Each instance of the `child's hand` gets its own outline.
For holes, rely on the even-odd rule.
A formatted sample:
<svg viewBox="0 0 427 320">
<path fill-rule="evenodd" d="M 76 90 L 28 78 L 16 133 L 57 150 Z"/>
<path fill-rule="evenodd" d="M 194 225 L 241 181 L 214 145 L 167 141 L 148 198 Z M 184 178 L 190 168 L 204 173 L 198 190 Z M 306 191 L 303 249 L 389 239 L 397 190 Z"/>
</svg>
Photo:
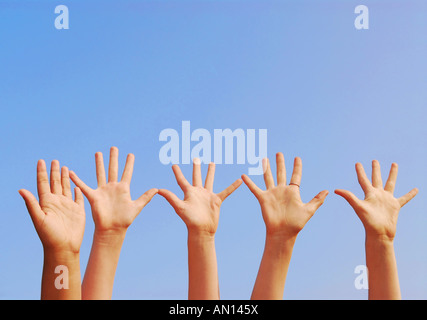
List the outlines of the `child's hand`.
<svg viewBox="0 0 427 320">
<path fill-rule="evenodd" d="M 131 199 L 130 190 L 130 184 L 133 172 L 134 158 L 133 154 L 128 155 L 121 181 L 118 181 L 118 148 L 112 147 L 110 151 L 110 158 L 108 178 L 107 183 L 102 153 L 98 152 L 95 156 L 96 164 L 96 170 L 98 185 L 97 189 L 92 189 L 82 182 L 74 172 L 70 171 L 70 176 L 74 183 L 79 186 L 83 193 L 87 198 L 91 205 L 96 232 L 126 232 L 127 229 L 145 206 L 157 192 L 157 189 L 151 189 L 134 201 Z"/>
<path fill-rule="evenodd" d="M 384 240 L 393 240 L 395 236 L 398 215 L 400 208 L 410 201 L 418 192 L 417 188 L 413 189 L 405 195 L 397 199 L 393 195 L 397 177 L 398 167 L 396 163 L 392 164 L 387 182 L 383 188 L 379 162 L 375 160 L 372 163 L 372 185 L 367 177 L 363 167 L 360 163 L 356 163 L 356 170 L 359 183 L 365 194 L 365 200 L 358 199 L 354 194 L 349 191 L 340 189 L 335 190 L 335 193 L 346 199 L 353 208 L 363 224 L 367 235 L 376 238 L 380 238 Z"/>
<path fill-rule="evenodd" d="M 84 201 L 83 196 L 79 188 L 75 188 L 75 200 L 73 201 L 69 177 L 69 172 L 67 168 L 63 166 L 60 173 L 60 166 L 58 161 L 52 161 L 51 170 L 50 185 L 45 163 L 43 160 L 39 160 L 37 166 L 37 185 L 39 202 L 30 191 L 22 189 L 18 191 L 25 201 L 28 210 L 41 241 L 45 250 L 49 250 L 57 252 L 62 252 L 79 253 L 83 238 L 85 223 L 85 218 Z"/>
<path fill-rule="evenodd" d="M 247 176 L 243 174 L 242 178 L 245 183 L 258 200 L 260 204 L 268 236 L 277 236 L 296 237 L 316 211 L 323 203 L 328 193 L 326 190 L 321 192 L 317 195 L 308 203 L 303 203 L 300 196 L 300 186 L 302 170 L 302 163 L 300 158 L 295 158 L 293 173 L 289 185 L 286 184 L 286 172 L 283 153 L 276 153 L 277 175 L 277 185 L 275 185 L 273 177 L 268 159 L 263 159 L 264 173 L 264 178 L 267 190 L 263 191 Z"/>
<path fill-rule="evenodd" d="M 238 179 L 231 185 L 221 192 L 217 194 L 213 192 L 213 186 L 215 170 L 215 164 L 210 162 L 204 187 L 202 183 L 200 160 L 194 158 L 193 165 L 193 184 L 191 185 L 184 177 L 178 165 L 173 165 L 172 168 L 178 184 L 184 193 L 184 200 L 179 199 L 173 192 L 163 189 L 159 189 L 159 194 L 163 196 L 171 205 L 187 226 L 189 232 L 201 232 L 210 235 L 214 235 L 217 229 L 219 219 L 220 207 L 224 200 L 241 185 L 242 181 Z"/>
</svg>

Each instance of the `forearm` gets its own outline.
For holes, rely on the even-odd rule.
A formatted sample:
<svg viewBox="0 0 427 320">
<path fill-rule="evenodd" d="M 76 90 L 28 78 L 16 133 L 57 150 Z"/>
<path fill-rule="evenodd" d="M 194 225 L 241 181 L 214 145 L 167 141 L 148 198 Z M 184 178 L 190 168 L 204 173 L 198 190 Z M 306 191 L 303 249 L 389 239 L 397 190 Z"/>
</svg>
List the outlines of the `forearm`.
<svg viewBox="0 0 427 320">
<path fill-rule="evenodd" d="M 120 253 L 125 236 L 125 232 L 100 232 L 95 230 L 90 256 L 83 280 L 82 291 L 82 298 L 86 300 L 108 300 L 112 298 L 114 279 L 120 255 Z"/>
<path fill-rule="evenodd" d="M 257 277 L 252 294 L 251 299 L 256 300 L 279 300 L 283 299 L 284 287 L 289 266 L 296 237 L 288 236 L 273 236 L 267 234 L 266 238 L 264 251 Z"/>
<path fill-rule="evenodd" d="M 188 259 L 189 281 L 188 300 L 215 300 L 219 299 L 219 288 L 217 262 L 216 256 L 214 235 L 204 233 L 195 231 L 188 231 Z"/>
<path fill-rule="evenodd" d="M 372 300 L 397 300 L 401 299 L 401 295 L 394 249 L 393 240 L 379 238 L 367 235 L 365 244 L 366 254 L 366 260 L 368 272 L 369 294 L 369 299 Z"/>
<path fill-rule="evenodd" d="M 56 252 L 49 250 L 44 250 L 44 259 L 42 279 L 41 290 L 41 300 L 81 300 L 81 278 L 79 253 L 65 252 L 60 251 Z"/>
</svg>

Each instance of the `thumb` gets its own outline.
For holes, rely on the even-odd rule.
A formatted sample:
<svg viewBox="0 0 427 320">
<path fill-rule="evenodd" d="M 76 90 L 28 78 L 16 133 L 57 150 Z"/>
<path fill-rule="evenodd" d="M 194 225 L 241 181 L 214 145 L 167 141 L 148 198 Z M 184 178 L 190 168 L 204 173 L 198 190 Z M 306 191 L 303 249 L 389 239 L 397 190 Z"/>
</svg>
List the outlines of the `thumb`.
<svg viewBox="0 0 427 320">
<path fill-rule="evenodd" d="M 314 213 L 324 202 L 326 197 L 329 193 L 330 192 L 326 190 L 322 190 L 324 191 L 319 192 L 311 201 L 307 203 L 308 208 L 309 206 L 310 211 Z"/>
<path fill-rule="evenodd" d="M 158 189 L 154 188 L 151 189 L 147 191 L 136 200 L 137 205 L 141 208 L 139 209 L 142 210 L 151 200 L 154 196 L 154 195 L 158 193 Z"/>
<path fill-rule="evenodd" d="M 342 196 L 353 208 L 356 212 L 356 210 L 360 205 L 360 200 L 351 192 L 346 190 L 340 189 L 336 189 L 335 192 L 335 194 Z"/>
<path fill-rule="evenodd" d="M 158 194 L 164 197 L 175 210 L 180 216 L 183 211 L 184 207 L 184 202 L 180 199 L 172 192 L 168 190 L 164 189 L 160 189 L 158 192 Z"/>
<path fill-rule="evenodd" d="M 37 225 L 42 221 L 45 215 L 41 208 L 39 203 L 32 193 L 31 192 L 24 189 L 22 189 L 18 191 L 24 200 L 28 211 L 34 224 Z"/>
<path fill-rule="evenodd" d="M 406 204 L 416 196 L 418 192 L 418 190 L 416 187 L 409 192 L 403 196 L 399 198 L 398 199 L 399 203 L 401 206 L 402 207 Z"/>
</svg>

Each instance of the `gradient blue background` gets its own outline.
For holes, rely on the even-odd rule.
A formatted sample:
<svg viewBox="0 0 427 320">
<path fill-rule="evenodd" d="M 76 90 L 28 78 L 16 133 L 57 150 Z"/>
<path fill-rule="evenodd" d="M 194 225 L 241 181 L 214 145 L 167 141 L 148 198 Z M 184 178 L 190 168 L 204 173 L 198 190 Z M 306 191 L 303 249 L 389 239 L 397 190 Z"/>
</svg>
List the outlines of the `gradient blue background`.
<svg viewBox="0 0 427 320">
<path fill-rule="evenodd" d="M 289 173 L 293 158 L 299 155 L 303 160 L 302 199 L 308 202 L 319 190 L 328 189 L 331 193 L 297 238 L 288 274 L 284 298 L 289 299 L 367 299 L 367 290 L 355 290 L 355 266 L 365 264 L 363 227 L 350 206 L 332 191 L 337 188 L 346 188 L 363 197 L 355 175 L 354 164 L 361 161 L 370 176 L 371 159 L 379 159 L 385 180 L 392 162 L 399 163 L 399 176 L 395 194 L 400 197 L 414 187 L 419 187 L 419 195 L 400 211 L 395 245 L 402 295 L 405 299 L 427 299 L 427 195 L 426 169 L 427 105 L 427 2 L 421 1 L 200 1 L 0 1 L 0 138 L 1 144 L 0 299 L 39 299 L 43 255 L 42 247 L 18 190 L 24 188 L 36 193 L 36 161 L 42 158 L 48 163 L 55 158 L 73 170 L 90 186 L 96 186 L 94 153 L 101 150 L 107 160 L 110 146 L 119 147 L 121 170 L 127 153 L 135 153 L 136 161 L 131 189 L 134 199 L 151 187 L 167 188 L 182 196 L 170 168 L 159 162 L 159 132 L 166 128 L 180 129 L 182 120 L 190 120 L 192 129 L 268 129 L 268 156 L 272 159 L 277 151 L 284 152 Z M 113 299 L 187 299 L 187 254 L 185 225 L 162 197 L 156 196 L 137 218 L 128 231 L 115 279 Z M 216 240 L 221 295 L 222 299 L 249 299 L 264 246 L 264 225 L 257 200 L 243 184 L 223 205 Z M 248 171 L 249 165 L 217 165 L 214 190 L 219 191 Z M 86 200 L 87 225 L 81 251 L 82 276 L 90 253 L 93 228 L 90 206 Z M 60 4 L 68 5 L 70 15 L 70 30 L 56 30 L 54 7 Z M 356 30 L 354 7 L 366 4 L 370 11 L 370 30 Z M 181 167 L 186 177 L 191 177 L 191 165 Z M 259 176 L 253 180 L 264 188 L 263 178 Z"/>
</svg>

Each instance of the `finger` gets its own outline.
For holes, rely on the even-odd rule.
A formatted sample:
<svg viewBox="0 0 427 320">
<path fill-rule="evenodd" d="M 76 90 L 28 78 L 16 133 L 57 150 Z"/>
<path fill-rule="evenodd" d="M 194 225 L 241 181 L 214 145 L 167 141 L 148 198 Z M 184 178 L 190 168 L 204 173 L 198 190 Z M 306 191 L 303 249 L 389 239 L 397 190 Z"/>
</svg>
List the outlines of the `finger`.
<svg viewBox="0 0 427 320">
<path fill-rule="evenodd" d="M 71 199 L 72 197 L 72 195 L 70 183 L 69 171 L 67 167 L 62 167 L 61 171 L 61 175 L 62 189 L 63 195 Z"/>
<path fill-rule="evenodd" d="M 193 173 L 192 178 L 193 186 L 196 186 L 201 187 L 202 185 L 201 168 L 201 164 L 200 159 L 196 158 L 194 158 L 193 161 Z"/>
<path fill-rule="evenodd" d="M 280 152 L 276 154 L 276 158 L 277 176 L 277 185 L 286 185 L 286 171 L 284 157 L 283 153 Z"/>
<path fill-rule="evenodd" d="M 118 178 L 118 149 L 115 147 L 111 147 L 110 152 L 109 168 L 108 179 L 109 182 L 117 182 Z"/>
<path fill-rule="evenodd" d="M 317 194 L 311 201 L 307 203 L 307 205 L 310 211 L 314 214 L 317 209 L 324 203 L 326 196 L 330 193 L 326 190 L 324 190 Z"/>
<path fill-rule="evenodd" d="M 243 181 L 254 195 L 258 200 L 260 196 L 262 192 L 262 191 L 248 176 L 244 174 L 243 176 L 242 174 L 242 179 Z"/>
<path fill-rule="evenodd" d="M 372 186 L 368 178 L 367 177 L 363 167 L 361 163 L 356 163 L 356 165 L 355 165 L 358 181 L 361 187 L 365 193 L 366 194 Z"/>
<path fill-rule="evenodd" d="M 147 191 L 136 200 L 136 203 L 137 205 L 140 209 L 141 210 L 147 205 L 158 192 L 159 191 L 157 188 L 153 188 Z"/>
<path fill-rule="evenodd" d="M 217 194 L 221 200 L 222 201 L 223 201 L 232 193 L 242 184 L 242 180 L 240 179 L 238 179 L 232 184 L 228 187 L 218 194 Z"/>
<path fill-rule="evenodd" d="M 352 192 L 345 190 L 339 189 L 334 190 L 335 194 L 339 195 L 345 199 L 355 210 L 360 206 L 360 201 Z"/>
<path fill-rule="evenodd" d="M 168 190 L 164 189 L 160 189 L 159 191 L 158 189 L 158 194 L 164 197 L 179 215 L 180 214 L 183 212 L 184 205 L 184 202 L 180 199 L 172 192 Z"/>
<path fill-rule="evenodd" d="M 49 180 L 46 168 L 46 164 L 45 164 L 44 160 L 39 160 L 37 164 L 37 185 L 39 200 L 43 194 L 46 194 L 51 192 L 50 187 Z"/>
<path fill-rule="evenodd" d="M 385 185 L 384 190 L 391 192 L 393 195 L 394 191 L 397 178 L 398 170 L 398 166 L 396 163 L 392 163 L 388 178 Z"/>
<path fill-rule="evenodd" d="M 82 192 L 82 191 L 79 187 L 75 187 L 74 190 L 75 198 L 75 202 L 81 206 L 84 206 L 84 198 Z"/>
<path fill-rule="evenodd" d="M 106 185 L 106 177 L 104 164 L 103 155 L 100 151 L 95 154 L 96 172 L 98 187 L 102 187 L 102 186 Z"/>
<path fill-rule="evenodd" d="M 208 167 L 208 169 L 205 181 L 205 188 L 210 191 L 213 191 L 214 178 L 215 174 L 215 163 L 213 163 L 211 162 Z"/>
<path fill-rule="evenodd" d="M 187 188 L 191 186 L 182 173 L 180 167 L 177 165 L 173 165 L 172 168 L 173 171 L 177 182 L 180 187 L 183 191 Z"/>
<path fill-rule="evenodd" d="M 71 179 L 74 183 L 89 200 L 91 199 L 91 193 L 94 191 L 84 183 L 74 172 L 75 171 L 70 171 L 69 174 Z"/>
<path fill-rule="evenodd" d="M 372 183 L 373 187 L 378 188 L 383 188 L 383 184 L 381 175 L 381 171 L 379 162 L 377 160 L 373 160 L 372 163 Z"/>
<path fill-rule="evenodd" d="M 35 225 L 39 225 L 43 220 L 45 215 L 41 208 L 39 203 L 32 193 L 31 192 L 24 189 L 22 189 L 18 191 L 24 200 L 28 211 L 32 220 Z"/>
<path fill-rule="evenodd" d="M 269 189 L 274 187 L 275 183 L 274 184 L 274 179 L 271 171 L 269 159 L 268 158 L 264 158 L 262 161 L 264 173 L 264 179 L 266 187 L 266 189 Z"/>
<path fill-rule="evenodd" d="M 302 162 L 300 158 L 298 157 L 297 156 L 294 160 L 294 166 L 290 182 L 290 184 L 295 184 L 299 186 L 300 186 L 301 182 L 302 172 Z"/>
<path fill-rule="evenodd" d="M 133 173 L 134 164 L 135 158 L 133 154 L 129 154 L 127 157 L 127 158 L 124 170 L 122 176 L 121 181 L 127 182 L 129 185 L 131 182 L 131 181 Z"/>
<path fill-rule="evenodd" d="M 51 164 L 50 180 L 51 186 L 51 192 L 54 194 L 62 195 L 62 189 L 61 180 L 60 167 L 59 163 L 57 160 L 53 160 Z"/>
<path fill-rule="evenodd" d="M 401 207 L 402 207 L 406 204 L 416 196 L 418 192 L 418 190 L 419 189 L 415 188 L 413 189 L 405 195 L 399 198 L 398 199 L 399 202 Z"/>
</svg>

